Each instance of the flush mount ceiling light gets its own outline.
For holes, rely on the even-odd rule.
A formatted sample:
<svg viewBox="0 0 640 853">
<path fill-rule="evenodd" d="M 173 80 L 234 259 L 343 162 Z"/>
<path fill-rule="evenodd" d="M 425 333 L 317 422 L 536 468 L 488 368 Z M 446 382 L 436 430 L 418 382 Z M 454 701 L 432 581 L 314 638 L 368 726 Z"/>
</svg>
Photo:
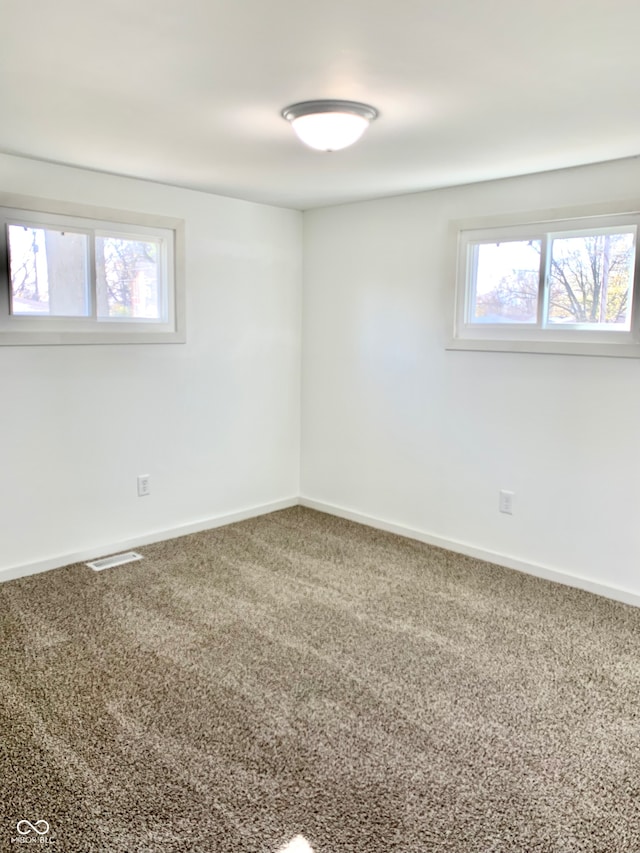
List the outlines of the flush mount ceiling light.
<svg viewBox="0 0 640 853">
<path fill-rule="evenodd" d="M 295 134 L 308 146 L 321 151 L 333 151 L 345 148 L 356 142 L 366 130 L 370 122 L 377 117 L 378 111 L 373 107 L 362 103 L 343 100 L 316 100 L 293 104 L 282 111 L 282 117 L 291 122 Z"/>
</svg>

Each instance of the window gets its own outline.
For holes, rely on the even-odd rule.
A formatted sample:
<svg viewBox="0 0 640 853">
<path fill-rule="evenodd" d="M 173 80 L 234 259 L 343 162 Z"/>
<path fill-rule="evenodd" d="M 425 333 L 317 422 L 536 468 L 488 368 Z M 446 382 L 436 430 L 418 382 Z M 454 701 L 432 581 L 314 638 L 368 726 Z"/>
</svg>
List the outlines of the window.
<svg viewBox="0 0 640 853">
<path fill-rule="evenodd" d="M 0 344 L 114 343 L 179 342 L 184 340 L 182 295 L 176 270 L 176 256 L 180 252 L 181 222 L 126 213 L 116 214 L 91 208 L 25 200 L 25 204 L 0 207 Z"/>
<path fill-rule="evenodd" d="M 457 227 L 457 285 L 453 348 L 632 356 L 640 357 L 638 274 L 639 260 L 636 246 L 640 213 L 619 214 L 615 213 L 479 227 Z"/>
</svg>

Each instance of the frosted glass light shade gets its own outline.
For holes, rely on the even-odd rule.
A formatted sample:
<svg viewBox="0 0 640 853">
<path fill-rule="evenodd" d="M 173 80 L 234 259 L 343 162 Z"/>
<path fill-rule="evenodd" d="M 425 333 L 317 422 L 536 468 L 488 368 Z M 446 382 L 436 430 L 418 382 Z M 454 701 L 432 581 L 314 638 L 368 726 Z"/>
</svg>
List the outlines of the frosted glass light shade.
<svg viewBox="0 0 640 853">
<path fill-rule="evenodd" d="M 324 113 L 302 116 L 292 121 L 292 126 L 297 136 L 306 144 L 315 149 L 325 151 L 333 151 L 342 149 L 356 142 L 362 135 L 368 126 L 368 120 L 360 116 L 346 113 L 334 112 L 336 113 Z"/>
<path fill-rule="evenodd" d="M 327 100 L 329 101 L 314 101 L 295 104 L 282 111 L 282 116 L 290 122 L 297 136 L 307 145 L 317 150 L 326 151 L 336 151 L 350 146 L 360 138 L 367 128 L 371 120 L 377 117 L 377 111 L 368 105 L 347 101 Z"/>
</svg>

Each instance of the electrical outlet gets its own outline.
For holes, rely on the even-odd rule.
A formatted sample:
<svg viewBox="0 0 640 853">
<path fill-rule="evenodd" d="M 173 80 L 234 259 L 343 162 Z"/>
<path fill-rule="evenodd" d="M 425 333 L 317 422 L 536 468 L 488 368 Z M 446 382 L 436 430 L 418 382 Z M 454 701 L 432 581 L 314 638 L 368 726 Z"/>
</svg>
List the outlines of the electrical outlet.
<svg viewBox="0 0 640 853">
<path fill-rule="evenodd" d="M 504 490 L 500 490 L 499 495 L 499 512 L 511 515 L 514 513 L 513 512 L 515 493 L 511 491 Z"/>
<path fill-rule="evenodd" d="M 150 475 L 146 474 L 138 475 L 137 480 L 137 484 L 138 496 L 141 497 L 146 496 L 150 494 Z"/>
</svg>

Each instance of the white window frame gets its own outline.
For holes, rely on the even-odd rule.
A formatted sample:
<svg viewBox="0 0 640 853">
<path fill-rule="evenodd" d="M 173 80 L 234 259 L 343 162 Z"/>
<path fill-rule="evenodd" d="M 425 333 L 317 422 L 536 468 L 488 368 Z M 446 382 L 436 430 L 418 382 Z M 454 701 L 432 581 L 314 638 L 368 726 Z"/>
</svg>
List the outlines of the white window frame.
<svg viewBox="0 0 640 853">
<path fill-rule="evenodd" d="M 0 193 L 0 345 L 134 344 L 149 343 L 181 343 L 185 342 L 184 245 L 184 222 L 178 219 L 64 202 Z M 11 314 L 11 286 L 8 260 L 7 223 L 14 223 L 55 228 L 63 227 L 89 236 L 89 288 L 92 299 L 92 315 L 81 317 Z M 95 293 L 95 237 L 108 234 L 134 239 L 153 238 L 160 241 L 159 283 L 161 292 L 162 316 L 159 320 L 141 319 L 98 318 L 96 314 Z"/>
<path fill-rule="evenodd" d="M 455 296 L 452 321 L 452 335 L 446 349 L 627 357 L 640 358 L 640 200 L 630 202 L 528 212 L 519 215 L 488 217 L 452 222 L 450 228 L 450 244 L 451 264 L 455 271 Z M 592 230 L 597 233 L 636 225 L 635 267 L 629 330 L 610 330 L 577 324 L 542 325 L 547 290 L 547 260 L 545 256 L 545 240 L 550 233 L 554 237 L 570 236 L 576 231 Z M 480 242 L 496 242 L 519 239 L 542 240 L 541 273 L 539 287 L 537 323 L 482 323 L 470 321 L 470 315 L 473 278 L 470 260 L 470 247 Z"/>
</svg>

